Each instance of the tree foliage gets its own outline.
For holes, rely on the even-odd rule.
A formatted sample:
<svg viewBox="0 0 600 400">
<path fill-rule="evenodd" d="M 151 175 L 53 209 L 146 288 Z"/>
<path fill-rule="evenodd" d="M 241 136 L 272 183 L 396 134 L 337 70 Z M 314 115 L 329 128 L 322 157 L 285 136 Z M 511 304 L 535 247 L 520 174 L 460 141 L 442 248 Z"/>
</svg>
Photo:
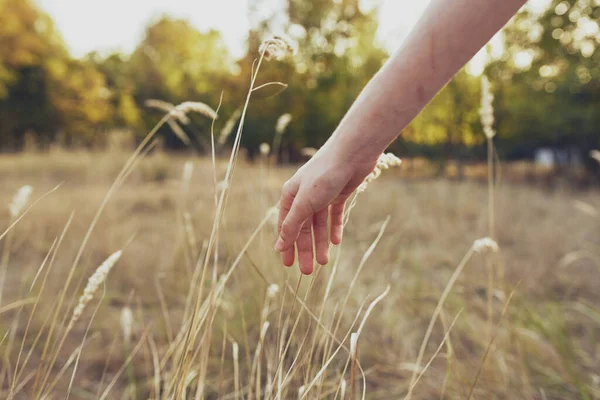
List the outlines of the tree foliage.
<svg viewBox="0 0 600 400">
<path fill-rule="evenodd" d="M 0 0 L 0 148 L 4 150 L 19 149 L 26 133 L 33 132 L 42 143 L 49 143 L 59 134 L 71 144 L 88 145 L 103 141 L 105 133 L 113 129 L 127 128 L 141 137 L 161 116 L 160 112 L 145 108 L 144 101 L 153 98 L 176 104 L 187 100 L 204 102 L 216 108 L 222 98 L 217 132 L 243 101 L 260 42 L 270 35 L 275 20 L 285 21 L 286 30 L 299 44 L 295 58 L 263 65 L 258 84 L 283 81 L 289 86 L 282 92 L 278 85 L 262 88 L 253 94 L 242 144 L 252 156 L 262 142 L 272 143 L 276 138 L 275 125 L 280 115 L 290 112 L 293 121 L 281 137 L 281 155 L 294 160 L 303 147 L 319 147 L 328 138 L 363 87 L 388 57 L 376 40 L 377 22 L 376 11 L 362 8 L 360 0 L 286 0 L 284 8 L 267 20 L 256 20 L 248 36 L 248 53 L 236 61 L 229 53 L 219 33 L 215 31 L 200 32 L 187 21 L 164 16 L 151 22 L 133 54 L 90 54 L 81 59 L 73 59 L 69 54 L 51 19 L 31 0 Z M 538 146 L 571 147 L 583 155 L 591 149 L 600 147 L 600 103 L 600 32 L 597 21 L 600 17 L 600 2 L 593 0 L 553 0 L 551 6 L 539 15 L 524 11 L 505 29 L 505 53 L 486 67 L 495 93 L 497 142 L 503 157 L 530 157 Z M 479 79 L 461 71 L 406 130 L 397 146 L 412 155 L 422 154 L 443 160 L 482 156 L 484 139 L 479 122 Z M 206 146 L 211 121 L 195 117 L 193 123 L 183 128 L 199 147 Z M 168 146 L 181 146 L 180 141 L 165 128 Z"/>
</svg>

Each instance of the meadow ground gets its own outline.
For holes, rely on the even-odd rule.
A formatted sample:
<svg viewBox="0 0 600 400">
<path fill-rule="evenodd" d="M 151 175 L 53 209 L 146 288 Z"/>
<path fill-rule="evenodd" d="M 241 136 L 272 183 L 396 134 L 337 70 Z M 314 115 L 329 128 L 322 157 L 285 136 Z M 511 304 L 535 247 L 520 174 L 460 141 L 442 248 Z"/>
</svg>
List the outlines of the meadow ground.
<svg viewBox="0 0 600 400">
<path fill-rule="evenodd" d="M 367 399 L 402 399 L 412 390 L 412 399 L 600 399 L 600 195 L 594 190 L 549 189 L 501 182 L 496 191 L 496 237 L 500 250 L 496 253 L 471 252 L 473 241 L 488 235 L 486 185 L 480 182 L 401 178 L 396 171 L 387 171 L 360 196 L 350 216 L 342 245 L 334 250 L 331 265 L 320 267 L 315 275 L 299 279 L 297 268 L 284 269 L 273 249 L 276 229 L 268 210 L 276 204 L 282 183 L 294 172 L 293 168 L 269 168 L 266 163 L 238 164 L 219 237 L 218 250 L 203 282 L 189 289 L 212 230 L 215 208 L 213 174 L 210 159 L 195 159 L 188 190 L 181 178 L 185 157 L 159 153 L 147 155 L 109 201 L 77 265 L 55 325 L 48 322 L 85 235 L 105 195 L 129 155 L 123 153 L 50 153 L 0 156 L 1 202 L 7 209 L 0 213 L 0 234 L 11 222 L 8 207 L 15 192 L 26 183 L 34 187 L 32 201 L 62 182 L 58 190 L 41 199 L 2 240 L 6 277 L 0 310 L 2 344 L 1 397 L 27 398 L 63 398 L 71 386 L 70 398 L 161 398 L 175 369 L 169 355 L 188 314 L 190 300 L 215 292 L 222 276 L 236 265 L 220 296 L 216 296 L 198 344 L 199 362 L 187 369 L 184 393 L 193 398 L 199 385 L 206 398 L 360 398 L 365 386 Z M 67 336 L 53 361 L 43 352 L 50 325 L 55 326 L 54 337 L 60 337 L 89 276 L 111 254 L 120 249 L 124 252 L 102 287 Z M 440 311 L 419 364 L 415 362 L 437 305 Z M 351 333 L 359 331 L 356 346 L 351 346 Z M 219 162 L 219 177 L 225 172 L 225 162 Z M 50 338 L 48 347 L 56 349 L 56 338 Z M 348 350 L 356 348 L 356 362 Z M 456 283 L 447 284 L 458 271 Z"/>
</svg>

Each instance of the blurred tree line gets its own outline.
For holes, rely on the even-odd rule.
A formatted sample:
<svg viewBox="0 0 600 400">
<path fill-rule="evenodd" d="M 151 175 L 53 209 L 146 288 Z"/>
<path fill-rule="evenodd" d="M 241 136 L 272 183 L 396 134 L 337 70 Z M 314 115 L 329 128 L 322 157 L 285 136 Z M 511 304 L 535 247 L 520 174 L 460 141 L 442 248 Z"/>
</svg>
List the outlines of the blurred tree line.
<svg viewBox="0 0 600 400">
<path fill-rule="evenodd" d="M 10 152 L 22 148 L 26 137 L 33 136 L 40 145 L 58 142 L 65 146 L 91 146 L 105 141 L 108 133 L 117 129 L 127 129 L 140 138 L 162 117 L 161 112 L 144 107 L 146 99 L 159 99 L 175 104 L 188 100 L 205 102 L 215 108 L 223 97 L 217 131 L 242 103 L 249 84 L 250 73 L 260 42 L 269 35 L 272 20 L 256 20 L 248 37 L 248 53 L 238 61 L 230 55 L 219 33 L 215 31 L 200 32 L 186 21 L 165 16 L 149 25 L 133 54 L 89 55 L 81 59 L 71 58 L 51 19 L 31 0 L 0 0 L 0 149 Z M 532 157 L 538 147 L 567 148 L 585 160 L 589 150 L 600 147 L 600 52 L 596 51 L 600 43 L 600 2 L 596 0 L 553 0 L 549 8 L 541 14 L 521 12 L 505 31 L 505 50 L 502 56 L 491 61 L 486 68 L 496 96 L 497 140 L 499 152 L 504 159 Z M 256 92 L 251 104 L 242 144 L 253 156 L 262 142 L 273 143 L 276 120 L 284 113 L 292 114 L 292 121 L 281 139 L 281 152 L 292 159 L 305 147 L 319 147 L 328 137 L 360 91 L 388 56 L 375 39 L 377 27 L 376 10 L 362 10 L 358 0 L 288 0 L 284 17 L 288 32 L 299 43 L 299 52 L 293 59 L 265 64 L 258 82 L 280 81 L 289 85 L 281 94 L 266 89 Z M 485 155 L 484 138 L 478 117 L 480 80 L 462 70 L 440 93 L 393 146 L 400 154 L 426 156 L 443 162 L 450 159 L 465 161 L 479 159 Z M 201 151 L 206 145 L 211 121 L 198 117 L 186 130 Z M 183 146 L 165 127 L 163 134 L 168 146 L 175 148 Z"/>
</svg>

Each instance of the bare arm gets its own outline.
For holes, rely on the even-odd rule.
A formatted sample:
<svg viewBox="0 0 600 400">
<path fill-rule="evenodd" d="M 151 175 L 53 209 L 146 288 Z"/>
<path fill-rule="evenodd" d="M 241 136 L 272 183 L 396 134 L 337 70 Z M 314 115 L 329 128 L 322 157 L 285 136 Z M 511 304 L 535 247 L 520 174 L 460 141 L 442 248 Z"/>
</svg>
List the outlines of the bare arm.
<svg viewBox="0 0 600 400">
<path fill-rule="evenodd" d="M 274 248 L 282 253 L 283 264 L 293 265 L 296 247 L 302 273 L 311 274 L 313 269 L 313 242 L 319 264 L 327 264 L 329 240 L 338 245 L 342 237 L 342 217 L 345 201 L 373 168 L 380 154 L 419 113 L 452 76 L 469 61 L 472 57 L 518 10 L 527 0 L 433 0 L 403 45 L 386 63 L 363 90 L 332 136 L 313 158 L 298 171 L 283 187 L 279 225 L 280 235 Z M 328 217 L 332 222 L 328 233 Z"/>
<path fill-rule="evenodd" d="M 527 0 L 433 0 L 421 19 L 403 45 L 374 77 L 359 96 L 330 140 L 344 147 L 351 161 L 368 162 L 378 157 L 384 150 L 442 88 L 489 40 L 518 10 Z"/>
</svg>

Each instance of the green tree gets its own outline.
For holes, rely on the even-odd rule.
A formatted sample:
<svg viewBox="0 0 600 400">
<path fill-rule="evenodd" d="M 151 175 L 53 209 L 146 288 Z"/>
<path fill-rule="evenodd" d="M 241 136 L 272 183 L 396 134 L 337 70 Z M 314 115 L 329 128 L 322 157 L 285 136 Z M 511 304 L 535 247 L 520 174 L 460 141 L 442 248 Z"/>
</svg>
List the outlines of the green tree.
<svg viewBox="0 0 600 400">
<path fill-rule="evenodd" d="M 424 146 L 435 151 L 429 153 L 439 159 L 439 175 L 443 174 L 448 160 L 453 159 L 457 162 L 459 179 L 463 176 L 462 165 L 468 149 L 485 142 L 479 119 L 478 110 L 479 106 L 480 90 L 478 79 L 469 75 L 463 68 L 438 94 L 401 136 L 403 142 Z"/>
<path fill-rule="evenodd" d="M 584 0 L 553 0 L 548 9 L 538 15 L 526 11 L 520 14 L 506 31 L 506 56 L 490 65 L 488 69 L 499 90 L 499 96 L 497 106 L 499 138 L 499 145 L 507 154 L 517 156 L 530 155 L 537 146 L 549 146 L 575 149 L 585 161 L 589 150 L 600 146 L 600 74 L 600 30 L 598 26 L 600 15 L 600 2 Z"/>
<path fill-rule="evenodd" d="M 25 131 L 44 132 L 55 128 L 59 122 L 49 98 L 48 65 L 59 62 L 66 57 L 66 52 L 50 18 L 45 14 L 30 0 L 0 0 L 0 145 L 10 148 L 20 146 Z"/>
<path fill-rule="evenodd" d="M 291 113 L 293 120 L 283 137 L 282 151 L 291 152 L 292 159 L 303 146 L 320 147 L 328 138 L 363 87 L 382 65 L 387 53 L 378 46 L 375 37 L 377 26 L 374 10 L 366 11 L 361 10 L 357 0 L 334 1 L 330 0 L 288 0 L 284 9 L 285 15 L 276 17 L 289 20 L 289 34 L 298 42 L 298 51 L 295 56 L 284 61 L 267 63 L 261 71 L 261 82 L 278 81 L 288 83 L 288 88 L 276 97 L 261 98 L 257 95 L 246 123 L 247 133 L 243 138 L 243 145 L 253 153 L 261 142 L 272 142 L 277 118 L 284 113 Z M 261 21 L 249 36 L 249 55 L 239 62 L 243 77 L 249 76 L 253 60 L 259 56 L 257 50 L 261 41 L 270 35 L 270 21 Z"/>
<path fill-rule="evenodd" d="M 146 29 L 146 34 L 129 60 L 129 71 L 134 87 L 133 96 L 137 105 L 141 107 L 145 100 L 153 98 L 167 101 L 175 104 L 185 101 L 202 101 L 216 108 L 222 88 L 228 87 L 233 72 L 235 72 L 235 65 L 219 33 L 215 31 L 199 32 L 184 20 L 174 19 L 164 16 Z M 204 143 L 209 132 L 211 122 L 205 118 L 194 119 L 193 128 L 185 127 L 186 130 L 195 130 L 187 133 L 192 137 L 204 134 Z M 145 114 L 152 117 L 145 119 L 146 130 L 155 123 L 160 115 L 154 110 L 148 110 Z M 167 134 L 167 144 L 178 144 L 173 135 Z"/>
</svg>

